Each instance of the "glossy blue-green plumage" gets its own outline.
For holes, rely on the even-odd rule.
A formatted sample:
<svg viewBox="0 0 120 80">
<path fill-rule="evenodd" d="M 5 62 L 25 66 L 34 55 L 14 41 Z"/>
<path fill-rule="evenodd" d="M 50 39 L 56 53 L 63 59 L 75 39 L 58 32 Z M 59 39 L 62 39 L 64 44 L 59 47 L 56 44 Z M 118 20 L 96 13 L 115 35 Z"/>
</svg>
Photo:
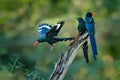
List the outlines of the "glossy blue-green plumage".
<svg viewBox="0 0 120 80">
<path fill-rule="evenodd" d="M 55 43 L 59 41 L 63 41 L 72 40 L 75 38 L 55 38 L 55 36 L 57 36 L 64 23 L 64 21 L 61 21 L 56 24 L 58 25 L 52 26 L 46 23 L 39 25 L 38 31 L 39 37 L 37 41 L 40 42 L 48 42 L 51 46 L 54 42 Z"/>
<path fill-rule="evenodd" d="M 86 30 L 85 24 L 83 19 L 79 17 L 78 19 L 77 17 L 78 23 L 78 31 L 82 33 L 84 33 Z"/>
<path fill-rule="evenodd" d="M 38 41 L 41 42 L 45 42 L 47 38 L 46 36 L 47 32 L 51 29 L 52 26 L 46 23 L 39 25 L 38 32 L 39 36 Z"/>
<path fill-rule="evenodd" d="M 95 34 L 94 19 L 91 17 L 85 17 L 85 24 L 86 28 L 89 33 L 89 34 L 94 36 Z"/>
<path fill-rule="evenodd" d="M 85 34 L 86 29 L 84 20 L 83 19 L 79 17 L 78 19 L 77 17 L 78 23 L 78 29 L 80 37 L 84 32 Z M 86 58 L 86 63 L 89 63 L 88 52 L 88 44 L 87 46 L 88 42 L 86 41 L 83 45 L 82 47 L 84 55 L 85 60 Z"/>
<path fill-rule="evenodd" d="M 94 59 L 96 59 L 96 55 L 98 54 L 97 49 L 95 37 L 94 38 L 95 32 L 95 25 L 94 20 L 92 16 L 92 13 L 90 12 L 88 12 L 85 17 L 85 25 L 87 30 L 90 35 L 90 41 L 92 49 Z"/>
</svg>

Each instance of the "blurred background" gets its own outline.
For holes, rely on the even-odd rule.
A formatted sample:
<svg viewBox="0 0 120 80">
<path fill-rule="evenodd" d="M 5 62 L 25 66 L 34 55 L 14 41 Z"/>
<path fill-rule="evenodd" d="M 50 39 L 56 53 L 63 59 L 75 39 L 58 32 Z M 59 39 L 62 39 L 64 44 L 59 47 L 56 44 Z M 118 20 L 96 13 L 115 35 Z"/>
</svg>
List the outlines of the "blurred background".
<svg viewBox="0 0 120 80">
<path fill-rule="evenodd" d="M 119 36 L 120 28 L 120 0 L 0 0 L 0 80 L 48 80 L 54 69 L 54 66 L 60 56 L 65 50 L 69 44 L 71 42 L 62 42 L 56 43 L 55 47 L 52 52 L 51 50 L 50 52 L 50 47 L 48 43 L 42 43 L 37 46 L 38 47 L 33 47 L 33 43 L 38 39 L 37 29 L 39 24 L 46 22 L 47 23 L 54 25 L 60 20 L 65 20 L 65 24 L 61 30 L 58 36 L 59 37 L 76 37 L 77 33 L 78 33 L 77 28 L 77 22 L 78 21 L 73 18 L 80 17 L 85 17 L 86 12 L 91 11 L 93 11 L 97 13 L 94 17 L 96 26 L 96 36 L 95 34 L 99 54 L 96 61 L 93 60 L 93 56 L 92 56 L 90 44 L 89 45 L 89 56 L 90 62 L 88 65 L 85 61 L 81 47 L 77 52 L 78 54 L 71 66 L 64 80 L 119 80 L 120 78 L 120 34 Z"/>
</svg>

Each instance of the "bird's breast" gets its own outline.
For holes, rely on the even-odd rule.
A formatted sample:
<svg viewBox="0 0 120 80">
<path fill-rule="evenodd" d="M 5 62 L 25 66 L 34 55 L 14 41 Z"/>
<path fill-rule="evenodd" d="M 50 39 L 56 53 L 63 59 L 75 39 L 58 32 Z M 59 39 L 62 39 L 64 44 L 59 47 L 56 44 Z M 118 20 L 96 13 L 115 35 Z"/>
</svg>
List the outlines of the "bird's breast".
<svg viewBox="0 0 120 80">
<path fill-rule="evenodd" d="M 94 25 L 92 24 L 90 24 L 86 23 L 85 25 L 87 30 L 89 34 L 94 35 L 95 33 Z"/>
</svg>

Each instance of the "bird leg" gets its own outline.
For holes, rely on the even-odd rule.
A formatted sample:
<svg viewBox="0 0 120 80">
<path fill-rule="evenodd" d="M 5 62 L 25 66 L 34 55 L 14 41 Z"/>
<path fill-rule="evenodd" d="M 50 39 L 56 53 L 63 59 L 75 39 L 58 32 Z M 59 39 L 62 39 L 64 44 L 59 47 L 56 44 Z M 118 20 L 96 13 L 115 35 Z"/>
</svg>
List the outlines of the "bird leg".
<svg viewBox="0 0 120 80">
<path fill-rule="evenodd" d="M 50 51 L 52 51 L 54 47 L 54 43 L 52 44 L 51 45 Z"/>
</svg>

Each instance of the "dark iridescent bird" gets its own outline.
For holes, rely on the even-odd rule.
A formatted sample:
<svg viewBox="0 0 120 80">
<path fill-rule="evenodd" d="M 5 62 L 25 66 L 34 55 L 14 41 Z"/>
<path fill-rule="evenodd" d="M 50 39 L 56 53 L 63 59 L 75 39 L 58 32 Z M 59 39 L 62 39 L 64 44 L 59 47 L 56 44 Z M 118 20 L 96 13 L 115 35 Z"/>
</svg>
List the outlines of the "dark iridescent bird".
<svg viewBox="0 0 120 80">
<path fill-rule="evenodd" d="M 38 40 L 34 42 L 33 46 L 37 46 L 38 44 L 39 43 L 44 42 L 48 42 L 51 46 L 51 51 L 53 49 L 54 45 L 54 43 L 61 41 L 63 41 L 72 40 L 76 38 L 55 38 L 55 35 L 56 37 L 64 24 L 64 21 L 60 21 L 56 24 L 58 25 L 53 26 L 53 27 L 49 24 L 46 23 L 39 25 L 38 31 L 39 35 L 39 39 Z"/>
<path fill-rule="evenodd" d="M 85 23 L 83 19 L 79 17 L 78 19 L 77 17 L 78 23 L 78 30 L 79 32 L 78 37 L 82 36 L 82 33 L 83 35 L 86 31 Z M 88 52 L 88 44 L 87 46 L 88 42 L 86 40 L 85 42 L 82 46 L 83 51 L 85 59 L 86 59 L 86 63 L 89 63 Z"/>
<path fill-rule="evenodd" d="M 96 61 L 96 57 L 98 54 L 96 43 L 95 36 L 94 38 L 95 32 L 95 25 L 94 20 L 92 16 L 95 14 L 91 12 L 87 12 L 86 16 L 85 17 L 85 24 L 87 31 L 88 32 L 90 36 L 89 36 L 92 49 L 93 56 Z"/>
</svg>

